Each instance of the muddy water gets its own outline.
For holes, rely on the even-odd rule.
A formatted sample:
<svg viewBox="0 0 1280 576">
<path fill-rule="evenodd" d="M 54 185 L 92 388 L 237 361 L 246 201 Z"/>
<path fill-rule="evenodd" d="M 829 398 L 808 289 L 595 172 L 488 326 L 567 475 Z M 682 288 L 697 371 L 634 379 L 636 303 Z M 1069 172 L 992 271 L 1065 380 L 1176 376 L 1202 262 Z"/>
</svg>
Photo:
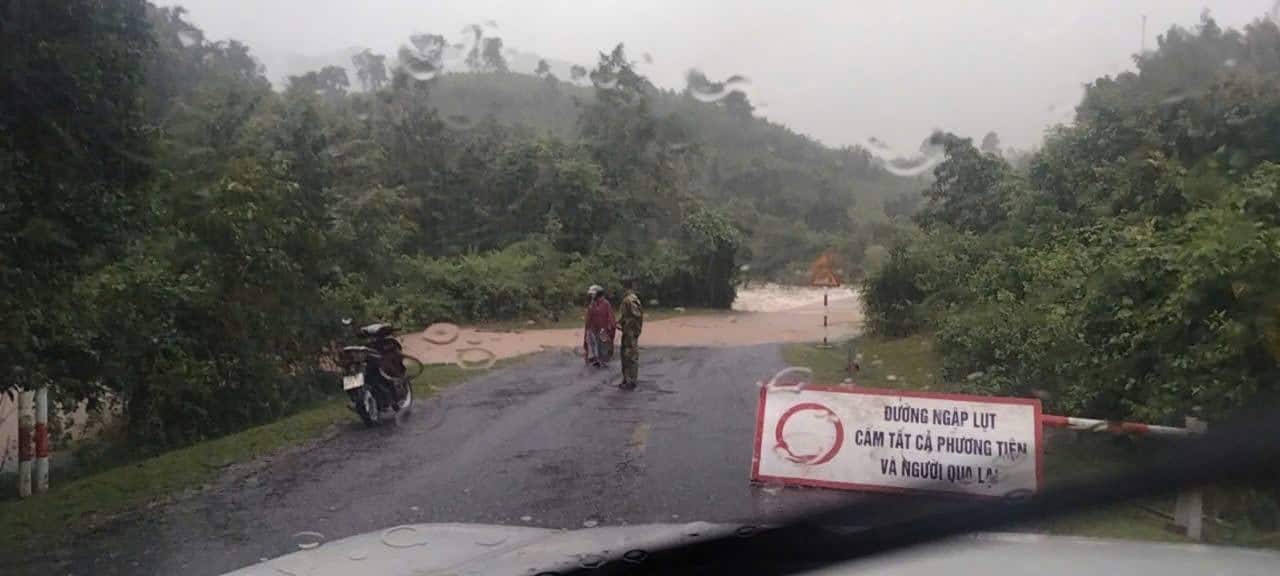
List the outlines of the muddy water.
<svg viewBox="0 0 1280 576">
<path fill-rule="evenodd" d="M 653 347 L 704 346 L 740 346 L 779 342 L 798 342 L 817 341 L 823 339 L 824 289 L 816 288 L 764 285 L 740 290 L 732 311 L 708 314 L 694 314 L 645 323 L 640 345 Z M 454 363 L 459 349 L 483 348 L 498 358 L 507 358 L 551 348 L 582 348 L 583 329 L 552 329 L 496 332 L 462 328 L 453 343 L 439 344 L 429 342 L 423 332 L 407 334 L 402 338 L 406 352 L 429 364 Z M 861 328 L 862 315 L 856 292 L 846 289 L 833 289 L 828 294 L 828 319 L 827 336 L 832 339 L 853 335 Z"/>
<path fill-rule="evenodd" d="M 823 301 L 824 295 L 828 295 L 828 301 L 833 303 L 857 298 L 857 292 L 849 288 L 836 288 L 830 289 L 772 284 L 763 284 L 744 289 L 740 289 L 732 306 L 733 310 L 753 312 L 777 312 L 820 305 Z"/>
</svg>

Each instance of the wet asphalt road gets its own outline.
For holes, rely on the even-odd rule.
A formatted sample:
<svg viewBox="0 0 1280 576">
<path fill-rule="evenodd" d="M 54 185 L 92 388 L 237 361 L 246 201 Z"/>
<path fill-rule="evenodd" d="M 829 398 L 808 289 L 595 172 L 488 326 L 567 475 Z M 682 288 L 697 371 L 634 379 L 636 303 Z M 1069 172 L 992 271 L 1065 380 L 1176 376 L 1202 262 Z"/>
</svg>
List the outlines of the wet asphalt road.
<svg viewBox="0 0 1280 576">
<path fill-rule="evenodd" d="M 397 425 L 365 430 L 355 419 L 331 438 L 250 466 L 238 467 L 201 492 L 121 521 L 58 557 L 39 563 L 59 574 L 218 574 L 295 550 L 294 533 L 313 530 L 331 540 L 409 522 L 468 522 L 564 528 L 605 525 L 699 521 L 761 523 L 813 507 L 845 502 L 858 496 L 830 491 L 751 486 L 748 479 L 758 382 L 785 367 L 777 344 L 752 347 L 642 350 L 641 387 L 630 392 L 617 389 L 618 369 L 588 370 L 570 351 L 548 351 L 516 365 L 479 376 L 418 403 Z"/>
</svg>

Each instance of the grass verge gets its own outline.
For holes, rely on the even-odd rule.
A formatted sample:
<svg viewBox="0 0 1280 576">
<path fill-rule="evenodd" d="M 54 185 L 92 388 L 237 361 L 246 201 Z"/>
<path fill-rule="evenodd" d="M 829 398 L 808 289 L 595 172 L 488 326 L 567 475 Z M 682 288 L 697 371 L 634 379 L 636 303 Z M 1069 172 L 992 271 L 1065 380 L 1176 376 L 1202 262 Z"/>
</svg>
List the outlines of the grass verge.
<svg viewBox="0 0 1280 576">
<path fill-rule="evenodd" d="M 867 337 L 861 337 L 836 343 L 831 348 L 823 349 L 814 344 L 793 344 L 783 347 L 784 360 L 790 365 L 810 367 L 815 383 L 826 384 L 840 383 L 849 377 L 846 368 L 848 359 L 852 356 L 860 368 L 852 377 L 856 385 L 875 388 L 943 391 L 940 359 L 934 350 L 932 338 L 928 335 L 914 335 L 906 338 L 889 340 Z"/>
<path fill-rule="evenodd" d="M 792 344 L 783 347 L 784 361 L 792 365 L 812 368 L 814 383 L 831 384 L 843 382 L 848 376 L 846 366 L 851 354 L 858 362 L 861 369 L 852 376 L 856 384 L 864 387 L 945 392 L 958 391 L 942 379 L 941 360 L 931 335 L 920 334 L 893 340 L 864 336 L 837 343 L 830 348 L 823 349 L 814 344 Z M 1172 530 L 1166 517 L 1173 512 L 1173 498 L 1129 503 L 1088 512 L 1038 521 L 1018 528 L 1027 531 L 1077 536 L 1188 543 L 1188 538 Z M 1121 438 L 1092 434 L 1062 434 L 1049 440 L 1045 453 L 1045 479 L 1048 484 L 1083 479 L 1121 471 L 1131 462 L 1136 451 L 1149 450 L 1156 441 L 1139 438 Z M 1205 520 L 1204 540 L 1209 543 L 1253 546 L 1280 547 L 1280 533 L 1251 531 L 1248 527 L 1227 528 L 1211 520 Z"/>
<path fill-rule="evenodd" d="M 211 480 L 223 468 L 231 464 L 248 461 L 304 441 L 321 437 L 340 424 L 356 421 L 356 416 L 347 407 L 346 399 L 336 396 L 276 421 L 65 482 L 51 482 L 50 491 L 32 498 L 0 502 L 0 554 L 14 552 L 30 541 L 68 537 L 121 513 L 136 509 L 181 490 Z M 420 399 L 480 372 L 451 365 L 426 366 L 413 383 L 414 392 Z M 510 365 L 520 359 L 509 359 L 497 362 L 494 369 Z"/>
</svg>

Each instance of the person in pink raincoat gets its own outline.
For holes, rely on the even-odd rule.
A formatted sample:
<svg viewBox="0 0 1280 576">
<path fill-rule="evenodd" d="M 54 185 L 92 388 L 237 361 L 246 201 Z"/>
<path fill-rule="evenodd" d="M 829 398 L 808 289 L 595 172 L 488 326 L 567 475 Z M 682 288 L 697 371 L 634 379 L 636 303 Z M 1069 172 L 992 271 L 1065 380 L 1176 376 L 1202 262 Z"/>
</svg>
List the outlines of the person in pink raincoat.
<svg viewBox="0 0 1280 576">
<path fill-rule="evenodd" d="M 585 317 L 584 345 L 586 362 L 590 365 L 597 367 L 607 366 L 612 354 L 612 347 L 613 335 L 617 328 L 616 322 L 611 305 L 605 296 L 603 288 L 597 285 L 592 285 L 588 290 L 589 301 Z"/>
</svg>

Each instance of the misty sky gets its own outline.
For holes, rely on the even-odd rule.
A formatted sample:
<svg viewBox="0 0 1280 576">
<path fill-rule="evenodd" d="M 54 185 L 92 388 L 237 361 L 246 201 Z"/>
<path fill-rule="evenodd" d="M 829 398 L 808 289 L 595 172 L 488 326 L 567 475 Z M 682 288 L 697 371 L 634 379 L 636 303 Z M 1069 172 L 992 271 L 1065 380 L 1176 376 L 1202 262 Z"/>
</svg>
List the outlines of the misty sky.
<svg viewBox="0 0 1280 576">
<path fill-rule="evenodd" d="M 236 38 L 250 45 L 275 79 L 286 62 L 297 62 L 297 56 L 326 57 L 352 47 L 369 47 L 392 56 L 411 33 L 430 32 L 460 39 L 463 26 L 492 19 L 508 48 L 590 66 L 599 52 L 622 41 L 645 74 L 662 87 L 681 88 L 686 70 L 698 67 L 713 79 L 741 73 L 753 81 L 746 89 L 760 114 L 833 145 L 865 144 L 872 135 L 907 154 L 936 127 L 977 138 L 994 129 L 1006 145 L 1028 147 L 1039 141 L 1045 126 L 1070 119 L 1083 82 L 1132 67 L 1131 56 L 1140 48 L 1142 14 L 1147 15 L 1147 47 L 1172 24 L 1194 25 L 1207 7 L 1222 27 L 1237 27 L 1266 14 L 1277 0 L 1066 0 L 911 1 L 751 2 L 744 0 L 515 1 L 467 0 L 184 0 L 161 5 L 182 4 L 211 40 Z M 650 65 L 641 60 L 646 51 L 654 59 Z"/>
</svg>

